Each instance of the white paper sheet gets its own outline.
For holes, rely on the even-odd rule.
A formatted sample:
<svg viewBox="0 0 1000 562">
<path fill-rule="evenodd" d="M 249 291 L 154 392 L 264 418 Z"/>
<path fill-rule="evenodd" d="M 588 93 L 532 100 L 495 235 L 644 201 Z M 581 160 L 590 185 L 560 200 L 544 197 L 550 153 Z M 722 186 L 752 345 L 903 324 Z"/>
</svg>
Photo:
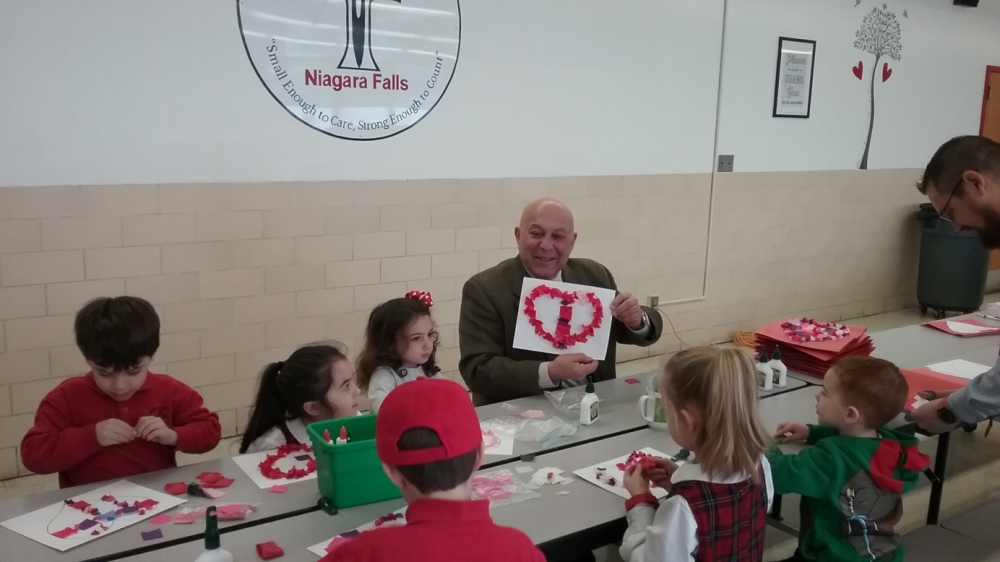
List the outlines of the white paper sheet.
<svg viewBox="0 0 1000 562">
<path fill-rule="evenodd" d="M 489 455 L 496 455 L 509 456 L 513 454 L 514 439 L 513 435 L 507 432 L 501 431 L 494 427 L 491 427 L 486 424 L 481 424 L 481 429 L 486 447 L 484 454 Z"/>
<path fill-rule="evenodd" d="M 270 479 L 262 475 L 259 469 L 259 464 L 264 461 L 269 454 L 276 454 L 275 450 L 261 452 L 233 457 L 232 459 L 251 479 L 260 489 L 266 489 L 276 485 L 288 485 L 317 478 L 315 471 L 304 477 L 295 479 Z M 274 465 L 278 468 L 285 471 L 293 467 L 305 468 L 308 460 L 298 461 L 295 457 L 306 455 L 313 459 L 312 450 L 293 453 L 286 457 L 278 460 Z"/>
<path fill-rule="evenodd" d="M 556 355 L 574 353 L 581 353 L 599 361 L 604 361 L 607 351 L 612 320 L 610 305 L 616 293 L 612 290 L 574 284 L 526 278 L 523 281 L 513 344 L 514 348 L 541 352 Z M 594 334 L 587 341 L 568 346 L 566 349 L 559 349 L 551 342 L 537 334 L 528 317 L 525 304 L 531 293 L 540 284 L 568 293 L 574 293 L 579 297 L 572 305 L 572 314 L 570 324 L 570 334 L 578 334 L 595 319 L 594 308 L 588 299 L 582 297 L 588 293 L 593 293 L 601 303 L 603 315 L 600 325 L 595 328 Z M 549 296 L 539 296 L 534 301 L 537 319 L 541 321 L 543 330 L 551 335 L 555 335 L 561 304 L 560 299 Z"/>
<path fill-rule="evenodd" d="M 78 531 L 74 534 L 65 538 L 59 538 L 50 534 L 69 527 L 73 527 L 94 516 L 69 506 L 63 501 L 0 523 L 4 527 L 44 545 L 63 552 L 150 518 L 186 502 L 186 500 L 121 480 L 86 493 L 66 498 L 86 502 L 103 513 L 113 512 L 120 508 L 114 504 L 100 499 L 107 495 L 113 496 L 117 501 L 127 501 L 131 506 L 135 501 L 154 500 L 158 502 L 155 507 L 145 510 L 144 514 L 136 513 L 116 515 L 113 521 L 101 522 L 109 529 L 103 530 L 100 525 Z M 92 534 L 95 530 L 100 533 L 96 536 Z"/>
<path fill-rule="evenodd" d="M 631 453 L 600 463 L 574 471 L 576 475 L 593 484 L 622 497 L 628 499 L 630 495 L 623 485 L 624 473 L 615 465 L 627 461 Z M 598 468 L 604 468 L 603 474 L 615 480 L 615 486 L 611 486 L 597 478 Z M 672 456 L 648 447 L 639 451 L 653 456 L 667 458 Z M 667 491 L 658 487 L 651 487 L 651 494 L 660 499 L 667 495 Z M 685 463 L 677 462 L 678 466 Z"/>
<path fill-rule="evenodd" d="M 927 369 L 943 374 L 970 380 L 982 373 L 988 371 L 990 367 L 960 359 L 933 364 L 927 366 Z"/>
<path fill-rule="evenodd" d="M 322 542 L 309 548 L 308 551 L 320 557 L 327 555 L 326 549 L 329 544 L 338 537 L 351 538 L 357 533 L 368 531 L 376 528 L 376 522 L 372 521 L 351 531 L 342 534 Z M 405 525 L 406 521 L 405 518 L 406 508 L 404 507 L 392 513 L 399 515 L 403 515 L 403 518 L 385 523 L 383 526 L 398 526 Z"/>
<path fill-rule="evenodd" d="M 997 331 L 998 327 L 991 327 L 979 326 L 958 321 L 946 321 L 946 324 L 949 330 L 959 334 L 976 334 L 986 332 Z"/>
</svg>

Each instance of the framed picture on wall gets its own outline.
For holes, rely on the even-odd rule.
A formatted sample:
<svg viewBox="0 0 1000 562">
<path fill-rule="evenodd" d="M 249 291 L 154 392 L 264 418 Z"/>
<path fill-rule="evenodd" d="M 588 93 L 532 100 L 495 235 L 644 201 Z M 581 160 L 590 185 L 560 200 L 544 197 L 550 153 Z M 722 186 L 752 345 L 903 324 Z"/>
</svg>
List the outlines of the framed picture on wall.
<svg viewBox="0 0 1000 562">
<path fill-rule="evenodd" d="M 811 109 L 811 100 L 816 41 L 784 37 L 779 37 L 776 76 L 773 109 L 773 117 L 809 118 Z"/>
</svg>

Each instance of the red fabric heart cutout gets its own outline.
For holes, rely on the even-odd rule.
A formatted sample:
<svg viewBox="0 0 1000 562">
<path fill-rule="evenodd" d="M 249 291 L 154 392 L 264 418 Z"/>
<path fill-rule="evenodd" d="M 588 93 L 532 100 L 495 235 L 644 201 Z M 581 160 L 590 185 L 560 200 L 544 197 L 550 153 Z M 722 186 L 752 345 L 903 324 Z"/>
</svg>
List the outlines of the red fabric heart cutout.
<svg viewBox="0 0 1000 562">
<path fill-rule="evenodd" d="M 525 313 L 536 334 L 552 344 L 556 349 L 564 350 L 578 343 L 583 343 L 589 340 L 603 323 L 604 312 L 603 307 L 598 297 L 592 292 L 566 292 L 556 288 L 543 285 L 539 285 L 533 289 L 525 301 Z M 535 304 L 536 299 L 545 296 L 561 300 L 559 315 L 556 324 L 555 333 L 550 333 L 545 329 L 542 321 L 538 319 Z M 579 333 L 571 333 L 572 306 L 576 301 L 584 299 L 590 303 L 594 310 L 591 322 L 583 326 Z"/>
<path fill-rule="evenodd" d="M 892 69 L 889 68 L 887 63 L 884 63 L 882 71 L 882 81 L 884 82 L 886 81 L 891 77 L 892 73 Z"/>
<path fill-rule="evenodd" d="M 859 61 L 859 62 L 852 70 L 857 79 L 861 80 L 863 75 L 863 61 Z"/>
</svg>

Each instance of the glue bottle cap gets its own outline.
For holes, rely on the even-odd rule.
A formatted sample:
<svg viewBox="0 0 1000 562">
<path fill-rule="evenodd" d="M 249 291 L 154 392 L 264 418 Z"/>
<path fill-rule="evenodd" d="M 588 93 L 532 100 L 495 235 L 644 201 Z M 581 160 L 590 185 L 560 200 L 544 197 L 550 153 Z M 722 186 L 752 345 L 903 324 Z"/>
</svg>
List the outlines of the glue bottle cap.
<svg viewBox="0 0 1000 562">
<path fill-rule="evenodd" d="M 586 382 L 586 387 L 585 389 L 586 393 L 595 393 L 595 390 L 593 380 L 591 375 L 587 375 L 586 378 L 587 384 Z"/>
<path fill-rule="evenodd" d="M 772 360 L 776 360 L 779 361 L 781 360 L 781 356 L 780 349 L 777 345 L 773 351 Z"/>
<path fill-rule="evenodd" d="M 221 545 L 216 510 L 216 506 L 209 506 L 206 513 L 205 550 L 215 550 L 219 549 Z"/>
<path fill-rule="evenodd" d="M 767 354 L 765 351 L 761 351 L 759 359 L 760 364 L 761 363 L 765 363 L 769 362 L 769 359 Z"/>
</svg>

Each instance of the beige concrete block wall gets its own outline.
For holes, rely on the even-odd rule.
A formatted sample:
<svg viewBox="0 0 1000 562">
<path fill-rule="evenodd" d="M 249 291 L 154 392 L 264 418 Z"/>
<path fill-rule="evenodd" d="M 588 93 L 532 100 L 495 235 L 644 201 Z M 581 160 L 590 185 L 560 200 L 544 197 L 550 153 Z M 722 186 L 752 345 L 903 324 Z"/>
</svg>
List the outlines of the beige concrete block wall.
<svg viewBox="0 0 1000 562">
<path fill-rule="evenodd" d="M 153 367 L 194 386 L 221 416 L 225 435 L 236 435 L 244 426 L 259 370 L 268 362 L 285 358 L 296 345 L 334 338 L 348 345 L 352 356 L 359 348 L 368 311 L 379 302 L 414 289 L 430 290 L 435 298 L 434 316 L 441 335 L 440 362 L 447 376 L 459 381 L 457 326 L 462 285 L 472 275 L 516 253 L 512 230 L 526 201 L 546 195 L 563 199 L 575 212 L 580 237 L 574 255 L 599 260 L 612 269 L 621 290 L 670 300 L 702 294 L 711 175 L 417 181 L 0 188 L 0 479 L 23 473 L 16 450 L 41 397 L 63 379 L 87 370 L 73 343 L 72 315 L 85 301 L 99 295 L 131 294 L 150 299 L 161 316 L 164 337 Z M 781 315 L 810 314 L 833 320 L 901 308 L 913 303 L 918 232 L 913 212 L 920 198 L 913 186 L 917 170 L 731 174 L 717 176 L 707 299 L 665 307 L 681 339 L 690 344 L 727 341 L 736 329 L 749 329 Z M 671 334 L 649 349 L 625 347 L 618 352 L 622 360 L 675 351 L 681 343 Z"/>
</svg>

